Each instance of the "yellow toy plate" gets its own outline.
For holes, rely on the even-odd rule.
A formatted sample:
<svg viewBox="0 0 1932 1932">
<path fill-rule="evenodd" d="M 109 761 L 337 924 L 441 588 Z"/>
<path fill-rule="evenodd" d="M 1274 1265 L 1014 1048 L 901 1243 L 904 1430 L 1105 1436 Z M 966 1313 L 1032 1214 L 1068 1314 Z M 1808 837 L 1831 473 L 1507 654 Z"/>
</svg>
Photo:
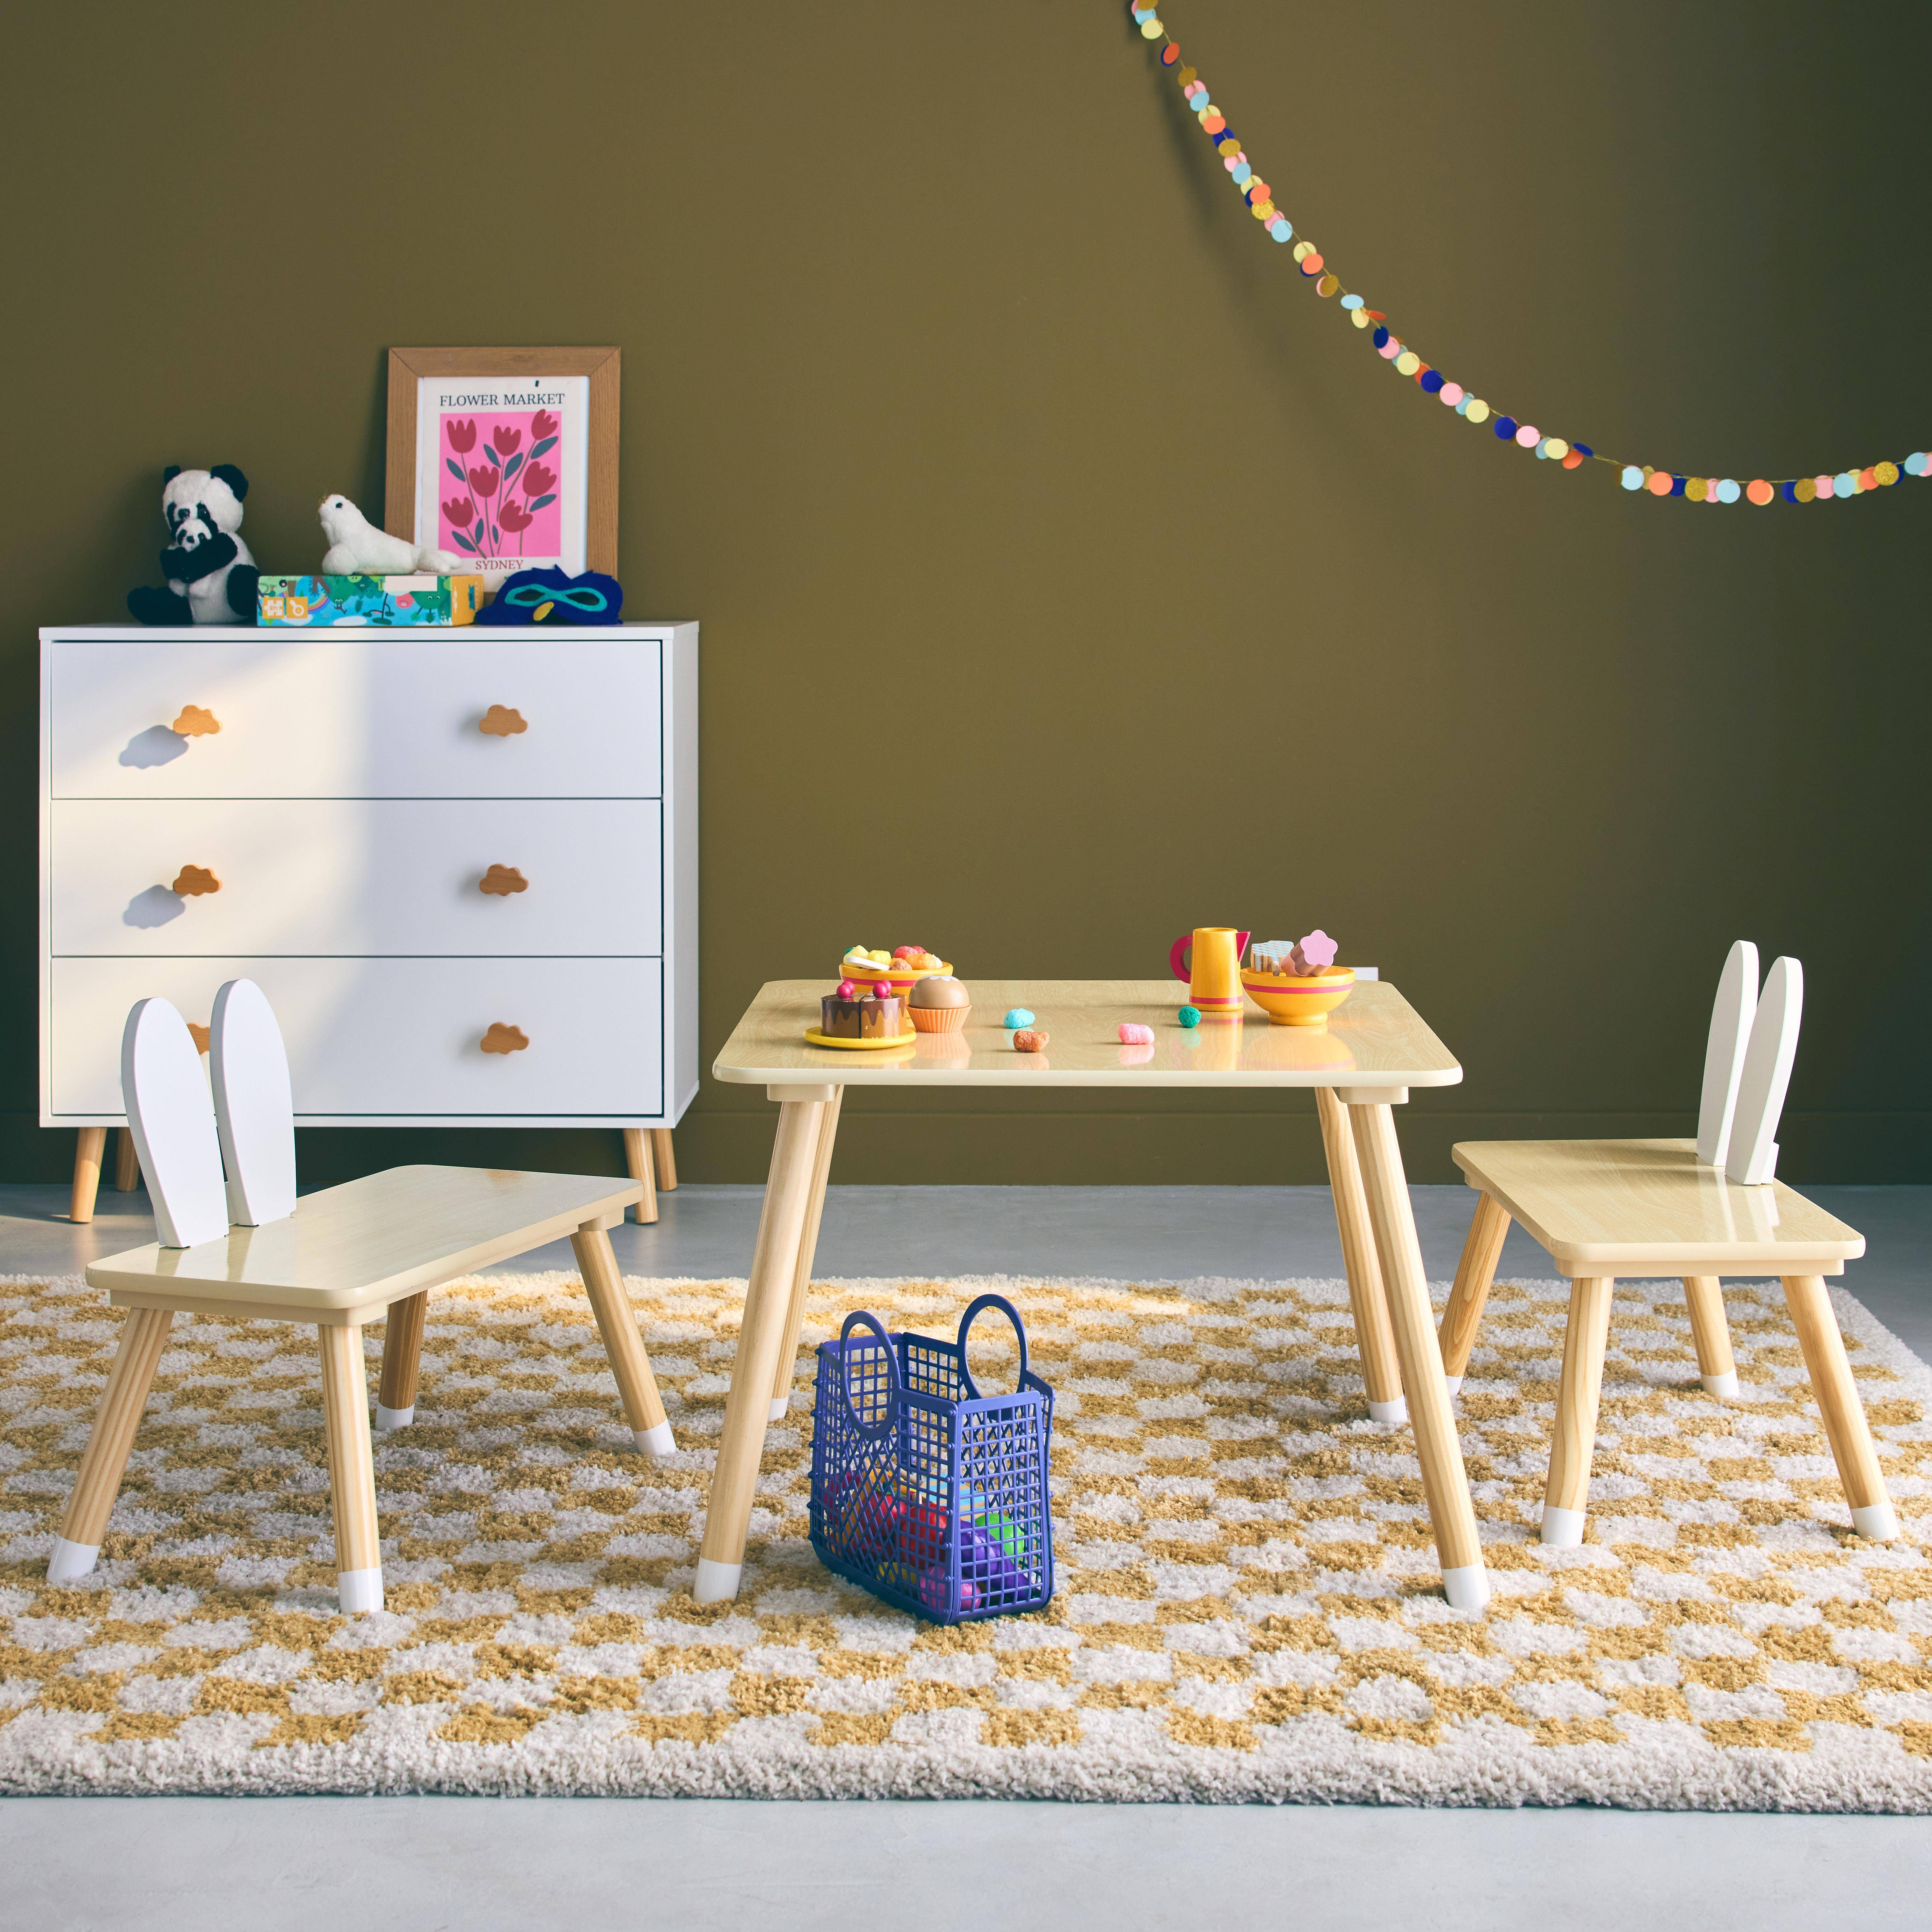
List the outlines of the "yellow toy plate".
<svg viewBox="0 0 1932 1932">
<path fill-rule="evenodd" d="M 815 1027 L 805 1029 L 803 1036 L 806 1042 L 818 1047 L 853 1050 L 876 1050 L 910 1045 L 920 1036 L 916 1031 L 910 1030 L 895 1037 L 865 1039 L 842 1038 L 827 1036 Z"/>
</svg>

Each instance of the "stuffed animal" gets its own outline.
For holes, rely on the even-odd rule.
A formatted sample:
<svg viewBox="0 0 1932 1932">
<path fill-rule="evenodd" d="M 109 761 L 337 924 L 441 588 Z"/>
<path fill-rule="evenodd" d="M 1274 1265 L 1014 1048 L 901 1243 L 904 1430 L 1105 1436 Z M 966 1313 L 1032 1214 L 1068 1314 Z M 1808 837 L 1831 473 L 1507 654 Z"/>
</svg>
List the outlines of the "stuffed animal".
<svg viewBox="0 0 1932 1932">
<path fill-rule="evenodd" d="M 619 623 L 624 593 L 616 579 L 588 571 L 573 577 L 557 568 L 535 568 L 516 572 L 503 582 L 494 601 L 475 620 L 484 626 L 561 625 L 583 626 Z"/>
<path fill-rule="evenodd" d="M 142 586 L 128 593 L 128 607 L 137 621 L 146 625 L 254 624 L 259 573 L 250 552 L 238 536 L 249 482 L 238 467 L 224 463 L 210 470 L 184 470 L 171 464 L 165 472 L 163 506 L 171 542 L 159 558 L 166 587 Z"/>
<path fill-rule="evenodd" d="M 373 527 L 356 506 L 338 492 L 325 497 L 319 505 L 320 521 L 332 544 L 322 559 L 320 573 L 325 575 L 448 574 L 464 570 L 463 560 L 455 554 L 427 545 L 420 546 Z"/>
</svg>

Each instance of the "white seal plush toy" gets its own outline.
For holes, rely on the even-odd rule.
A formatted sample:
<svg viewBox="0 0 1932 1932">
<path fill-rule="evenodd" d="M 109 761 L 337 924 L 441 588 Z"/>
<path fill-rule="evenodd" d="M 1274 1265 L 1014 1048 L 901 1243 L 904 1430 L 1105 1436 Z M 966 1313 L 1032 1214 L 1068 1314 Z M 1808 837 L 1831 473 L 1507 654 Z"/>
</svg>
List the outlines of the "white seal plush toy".
<svg viewBox="0 0 1932 1932">
<path fill-rule="evenodd" d="M 373 527 L 356 506 L 338 492 L 323 498 L 319 506 L 320 523 L 331 543 L 320 566 L 322 575 L 418 574 L 445 574 L 464 570 L 463 560 L 455 554 L 428 545 L 418 546 Z"/>
<path fill-rule="evenodd" d="M 249 484 L 238 467 L 224 463 L 209 470 L 187 470 L 170 465 L 164 472 L 164 510 L 170 542 L 158 560 L 166 587 L 143 586 L 128 593 L 130 614 L 145 625 L 255 624 L 258 572 L 250 550 L 238 535 Z"/>
</svg>

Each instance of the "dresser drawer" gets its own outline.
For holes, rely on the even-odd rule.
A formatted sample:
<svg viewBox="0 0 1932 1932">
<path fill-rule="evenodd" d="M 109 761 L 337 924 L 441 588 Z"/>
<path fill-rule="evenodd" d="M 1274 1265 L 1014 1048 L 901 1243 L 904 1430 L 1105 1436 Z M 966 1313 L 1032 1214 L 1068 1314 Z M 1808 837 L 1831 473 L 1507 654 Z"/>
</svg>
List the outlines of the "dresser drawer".
<svg viewBox="0 0 1932 1932">
<path fill-rule="evenodd" d="M 68 799 L 51 803 L 51 950 L 56 956 L 658 955 L 663 950 L 662 806 L 657 800 L 307 800 L 123 801 Z M 172 885 L 190 866 L 219 880 L 219 890 L 176 892 Z"/>
<path fill-rule="evenodd" d="M 661 792 L 662 643 L 655 639 L 598 640 L 574 631 L 567 641 L 502 640 L 464 627 L 434 638 L 335 636 L 196 641 L 52 638 L 45 646 L 50 706 L 49 782 L 52 797 L 656 797 Z M 172 728 L 190 706 L 218 722 L 219 730 L 177 733 Z M 501 722 L 514 711 L 525 728 L 502 734 L 480 728 L 495 707 Z"/>
<path fill-rule="evenodd" d="M 236 976 L 254 980 L 274 1006 L 288 1049 L 296 1110 L 304 1121 L 368 1122 L 411 1118 L 650 1117 L 663 1112 L 662 973 L 658 959 L 286 959 L 234 957 L 220 959 L 57 959 L 51 964 L 50 1109 L 53 1117 L 120 1113 L 119 1047 L 128 1010 L 142 997 L 166 997 L 189 1020 L 206 1025 L 218 986 Z M 481 1042 L 497 1024 L 518 1030 L 529 1042 L 520 1051 L 484 1053 Z"/>
</svg>

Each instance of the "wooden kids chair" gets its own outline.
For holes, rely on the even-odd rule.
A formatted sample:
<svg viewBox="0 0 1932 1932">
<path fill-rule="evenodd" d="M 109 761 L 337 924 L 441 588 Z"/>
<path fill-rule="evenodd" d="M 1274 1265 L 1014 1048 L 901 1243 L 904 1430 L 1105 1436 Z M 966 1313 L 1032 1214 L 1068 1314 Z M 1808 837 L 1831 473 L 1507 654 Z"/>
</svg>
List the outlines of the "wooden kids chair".
<svg viewBox="0 0 1932 1932">
<path fill-rule="evenodd" d="M 1877 1540 L 1895 1538 L 1898 1528 L 1822 1277 L 1865 1252 L 1863 1237 L 1774 1178 L 1776 1131 L 1795 1056 L 1802 1013 L 1802 968 L 1792 958 L 1776 961 L 1759 997 L 1756 947 L 1740 940 L 1727 958 L 1712 1015 L 1697 1139 L 1459 1144 L 1451 1154 L 1480 1196 L 1438 1334 L 1451 1394 L 1459 1390 L 1511 1219 L 1541 1244 L 1573 1285 L 1540 1539 L 1546 1546 L 1574 1546 L 1582 1537 L 1612 1294 L 1616 1278 L 1682 1278 L 1704 1388 L 1723 1400 L 1740 1393 L 1719 1285 L 1722 1273 L 1774 1274 L 1780 1277 L 1856 1532 Z"/>
<path fill-rule="evenodd" d="M 124 1100 L 156 1218 L 159 1242 L 92 1264 L 86 1278 L 130 1311 L 50 1564 L 49 1581 L 66 1582 L 92 1570 L 175 1312 L 308 1322 L 319 1331 L 340 1605 L 346 1615 L 382 1609 L 382 1586 L 362 1335 L 365 1322 L 386 1320 L 379 1420 L 390 1429 L 410 1423 L 429 1288 L 568 1234 L 639 1450 L 668 1456 L 675 1444 L 608 1237 L 642 1192 L 638 1182 L 596 1177 L 432 1166 L 401 1167 L 296 1199 L 293 1115 L 286 1054 L 269 1004 L 250 981 L 224 986 L 214 1006 L 208 1076 L 182 1016 L 164 1000 L 142 1000 L 130 1012 L 122 1049 Z"/>
</svg>

